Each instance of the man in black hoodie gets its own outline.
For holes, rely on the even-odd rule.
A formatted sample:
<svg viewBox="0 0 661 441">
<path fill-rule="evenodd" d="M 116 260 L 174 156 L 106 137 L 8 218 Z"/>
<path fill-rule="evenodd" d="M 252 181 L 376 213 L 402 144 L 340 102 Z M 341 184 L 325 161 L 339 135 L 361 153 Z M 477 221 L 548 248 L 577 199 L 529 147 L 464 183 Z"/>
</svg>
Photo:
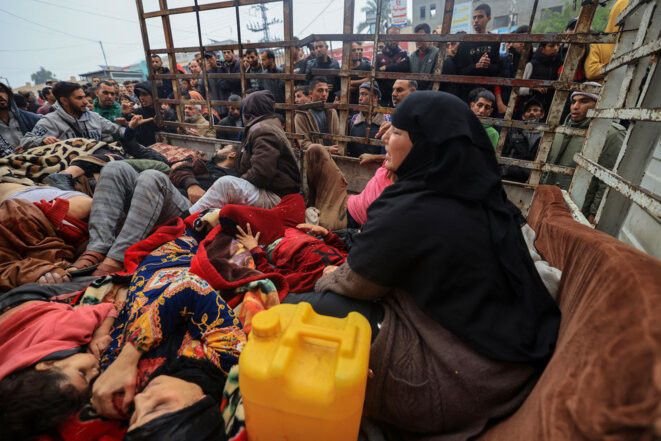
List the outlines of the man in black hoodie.
<svg viewBox="0 0 661 441">
<path fill-rule="evenodd" d="M 167 98 L 173 91 L 172 80 L 161 79 L 157 80 L 157 93 L 160 98 Z M 170 70 L 166 67 L 163 67 L 163 63 L 161 57 L 155 54 L 151 56 L 152 62 L 152 66 L 154 73 L 159 74 L 169 74 Z"/>
<path fill-rule="evenodd" d="M 496 77 L 499 73 L 500 57 L 499 52 L 500 42 L 461 42 L 457 51 L 455 58 L 457 69 L 459 75 Z M 480 4 L 474 9 L 472 20 L 474 29 L 477 34 L 487 34 L 487 25 L 491 18 L 491 8 L 485 4 Z M 468 103 L 468 94 L 476 85 L 467 84 L 460 87 L 460 97 Z"/>
<path fill-rule="evenodd" d="M 328 54 L 328 46 L 325 41 L 315 41 L 314 46 L 315 58 L 308 62 L 306 70 L 306 74 L 311 75 L 311 71 L 314 69 L 340 69 L 339 63 Z M 340 91 L 340 77 L 329 75 L 328 80 L 329 92 L 327 102 L 333 102 L 335 98 L 335 92 Z"/>
<path fill-rule="evenodd" d="M 144 119 L 155 118 L 155 111 L 150 82 L 144 81 L 135 85 L 134 90 L 142 106 L 135 110 L 134 114 L 143 116 Z M 140 145 L 149 146 L 156 143 L 156 132 L 160 131 L 164 131 L 172 133 L 176 133 L 175 127 L 165 126 L 159 129 L 155 120 L 145 123 L 138 127 L 135 138 Z M 176 121 L 176 114 L 171 110 L 163 110 L 163 119 L 166 121 Z"/>
<path fill-rule="evenodd" d="M 39 115 L 23 110 L 19 109 L 14 100 L 14 96 L 12 90 L 4 84 L 0 82 L 0 157 L 5 156 L 14 152 L 14 148 L 20 144 L 20 140 L 24 134 L 31 131 L 40 118 Z"/>
<path fill-rule="evenodd" d="M 410 61 L 408 53 L 402 49 L 397 41 L 388 41 L 386 45 L 381 52 L 377 53 L 376 58 L 376 66 L 377 70 L 388 72 L 410 72 Z M 389 107 L 393 106 L 391 97 L 395 80 L 381 79 L 377 81 L 382 94 L 380 102 L 382 106 Z M 400 34 L 399 27 L 392 26 L 387 30 L 387 34 Z"/>
</svg>

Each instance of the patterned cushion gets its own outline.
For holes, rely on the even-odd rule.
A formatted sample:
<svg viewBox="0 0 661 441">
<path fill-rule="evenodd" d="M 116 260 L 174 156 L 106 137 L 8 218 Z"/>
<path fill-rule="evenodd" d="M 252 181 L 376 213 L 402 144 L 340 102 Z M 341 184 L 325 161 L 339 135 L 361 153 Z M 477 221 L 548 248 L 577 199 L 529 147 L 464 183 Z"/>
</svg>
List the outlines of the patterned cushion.
<svg viewBox="0 0 661 441">
<path fill-rule="evenodd" d="M 187 159 L 204 159 L 204 153 L 200 151 L 195 150 L 171 145 L 163 143 L 155 143 L 149 147 L 165 156 L 170 163 L 171 163 Z"/>
</svg>

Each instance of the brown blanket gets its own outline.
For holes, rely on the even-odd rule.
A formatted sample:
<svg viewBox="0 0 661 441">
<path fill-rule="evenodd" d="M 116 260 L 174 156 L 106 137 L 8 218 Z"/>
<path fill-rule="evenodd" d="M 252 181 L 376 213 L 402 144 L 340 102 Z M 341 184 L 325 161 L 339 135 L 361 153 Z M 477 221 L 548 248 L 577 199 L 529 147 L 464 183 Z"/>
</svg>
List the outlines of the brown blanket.
<svg viewBox="0 0 661 441">
<path fill-rule="evenodd" d="M 537 233 L 536 247 L 548 262 L 563 271 L 557 302 L 563 314 L 556 351 L 530 396 L 514 414 L 482 435 L 479 440 L 527 441 L 532 440 L 653 440 L 653 426 L 661 431 L 661 262 L 607 235 L 575 222 L 572 218 L 558 187 L 540 186 L 536 191 L 527 221 Z"/>
<path fill-rule="evenodd" d="M 6 290 L 14 288 L 23 284 L 37 281 L 39 277 L 48 272 L 55 272 L 61 275 L 65 274 L 64 269 L 71 265 L 65 260 L 71 260 L 74 256 L 73 249 L 58 237 L 53 227 L 41 210 L 31 203 L 17 199 L 10 199 L 0 204 L 0 290 Z"/>
</svg>

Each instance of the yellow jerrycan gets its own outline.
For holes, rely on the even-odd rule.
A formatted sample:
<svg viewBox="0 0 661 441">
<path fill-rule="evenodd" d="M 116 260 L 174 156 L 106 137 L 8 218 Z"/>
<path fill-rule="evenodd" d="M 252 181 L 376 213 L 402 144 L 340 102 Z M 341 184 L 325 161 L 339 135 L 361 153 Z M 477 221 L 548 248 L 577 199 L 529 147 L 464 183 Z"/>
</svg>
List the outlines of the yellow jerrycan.
<svg viewBox="0 0 661 441">
<path fill-rule="evenodd" d="M 352 312 L 343 319 L 316 314 L 308 303 L 278 305 L 255 315 L 247 343 L 239 359 L 239 384 L 243 399 L 248 439 L 254 441 L 298 440 L 303 441 L 356 441 L 359 432 L 368 370 L 371 330 L 369 323 L 360 313 Z"/>
</svg>

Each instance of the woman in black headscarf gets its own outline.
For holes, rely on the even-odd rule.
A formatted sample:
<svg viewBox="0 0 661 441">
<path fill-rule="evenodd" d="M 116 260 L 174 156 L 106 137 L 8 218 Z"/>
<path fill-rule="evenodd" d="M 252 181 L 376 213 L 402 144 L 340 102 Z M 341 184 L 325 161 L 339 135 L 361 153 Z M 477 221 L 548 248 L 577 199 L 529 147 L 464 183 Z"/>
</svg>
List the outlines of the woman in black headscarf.
<svg viewBox="0 0 661 441">
<path fill-rule="evenodd" d="M 467 439 L 483 430 L 488 421 L 508 414 L 519 406 L 532 386 L 536 375 L 552 354 L 561 315 L 536 271 L 520 231 L 523 218 L 517 208 L 508 201 L 500 180 L 498 166 L 491 144 L 478 119 L 462 101 L 447 93 L 429 91 L 412 93 L 396 108 L 387 147 L 386 166 L 399 177 L 368 209 L 368 220 L 350 251 L 347 262 L 319 280 L 314 288 L 324 294 L 291 296 L 286 301 L 312 300 L 317 312 L 342 316 L 350 308 L 366 314 L 375 332 L 369 363 L 374 375 L 367 384 L 365 415 L 386 423 L 406 435 L 435 439 Z"/>
</svg>

